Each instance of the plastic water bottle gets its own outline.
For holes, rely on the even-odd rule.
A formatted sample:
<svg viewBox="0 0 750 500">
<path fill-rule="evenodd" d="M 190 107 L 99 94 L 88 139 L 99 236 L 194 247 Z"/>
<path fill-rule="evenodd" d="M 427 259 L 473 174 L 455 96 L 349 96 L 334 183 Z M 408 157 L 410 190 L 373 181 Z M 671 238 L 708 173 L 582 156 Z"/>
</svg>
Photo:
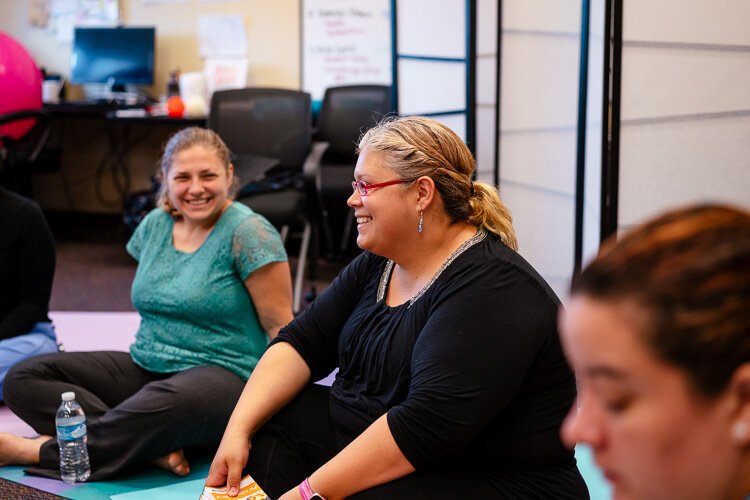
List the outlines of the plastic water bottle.
<svg viewBox="0 0 750 500">
<path fill-rule="evenodd" d="M 87 436 L 85 417 L 84 411 L 76 401 L 74 392 L 66 392 L 62 394 L 62 402 L 56 414 L 56 426 L 60 455 L 60 471 L 62 479 L 65 483 L 84 482 L 89 478 L 91 472 L 87 446 L 86 442 Z"/>
</svg>

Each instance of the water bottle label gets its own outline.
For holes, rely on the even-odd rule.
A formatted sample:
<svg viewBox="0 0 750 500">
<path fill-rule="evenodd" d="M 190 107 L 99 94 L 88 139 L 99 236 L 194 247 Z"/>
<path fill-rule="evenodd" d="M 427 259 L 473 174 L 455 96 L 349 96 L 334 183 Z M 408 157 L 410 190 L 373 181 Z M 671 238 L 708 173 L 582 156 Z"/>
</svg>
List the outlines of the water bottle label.
<svg viewBox="0 0 750 500">
<path fill-rule="evenodd" d="M 85 423 L 73 424 L 75 425 L 59 426 L 57 428 L 57 436 L 58 440 L 67 441 L 78 439 L 86 436 L 87 431 Z"/>
</svg>

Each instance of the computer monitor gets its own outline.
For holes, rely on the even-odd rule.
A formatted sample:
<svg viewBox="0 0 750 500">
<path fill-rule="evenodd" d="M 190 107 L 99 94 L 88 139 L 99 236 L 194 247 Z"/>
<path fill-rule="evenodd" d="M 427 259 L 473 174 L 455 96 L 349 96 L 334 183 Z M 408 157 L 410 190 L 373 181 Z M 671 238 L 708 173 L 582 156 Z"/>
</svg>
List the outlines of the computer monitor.
<svg viewBox="0 0 750 500">
<path fill-rule="evenodd" d="M 71 82 L 77 84 L 105 83 L 111 86 L 121 87 L 126 84 L 137 84 L 148 85 L 153 83 L 154 77 L 155 43 L 155 27 L 75 27 L 71 59 Z"/>
</svg>

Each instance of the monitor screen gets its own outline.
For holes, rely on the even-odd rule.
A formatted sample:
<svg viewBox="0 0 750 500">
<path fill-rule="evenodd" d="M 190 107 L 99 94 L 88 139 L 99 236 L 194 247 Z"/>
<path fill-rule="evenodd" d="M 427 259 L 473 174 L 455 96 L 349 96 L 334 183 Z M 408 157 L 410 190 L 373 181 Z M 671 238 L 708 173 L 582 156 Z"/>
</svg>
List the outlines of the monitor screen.
<svg viewBox="0 0 750 500">
<path fill-rule="evenodd" d="M 135 84 L 152 84 L 154 75 L 155 27 L 115 27 L 103 28 L 75 27 L 71 58 L 71 82 L 76 84 L 91 83 Z"/>
</svg>

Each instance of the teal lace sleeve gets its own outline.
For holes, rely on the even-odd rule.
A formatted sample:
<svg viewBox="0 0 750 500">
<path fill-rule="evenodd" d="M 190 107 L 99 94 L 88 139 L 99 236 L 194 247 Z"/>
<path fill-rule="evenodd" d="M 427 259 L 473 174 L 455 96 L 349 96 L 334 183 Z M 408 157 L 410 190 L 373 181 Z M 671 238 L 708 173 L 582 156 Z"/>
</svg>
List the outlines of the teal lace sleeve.
<svg viewBox="0 0 750 500">
<path fill-rule="evenodd" d="M 263 217 L 256 214 L 246 219 L 238 225 L 234 232 L 232 246 L 232 256 L 241 277 L 245 280 L 254 271 L 272 262 L 282 262 L 287 261 L 287 256 L 278 231 Z"/>
</svg>

